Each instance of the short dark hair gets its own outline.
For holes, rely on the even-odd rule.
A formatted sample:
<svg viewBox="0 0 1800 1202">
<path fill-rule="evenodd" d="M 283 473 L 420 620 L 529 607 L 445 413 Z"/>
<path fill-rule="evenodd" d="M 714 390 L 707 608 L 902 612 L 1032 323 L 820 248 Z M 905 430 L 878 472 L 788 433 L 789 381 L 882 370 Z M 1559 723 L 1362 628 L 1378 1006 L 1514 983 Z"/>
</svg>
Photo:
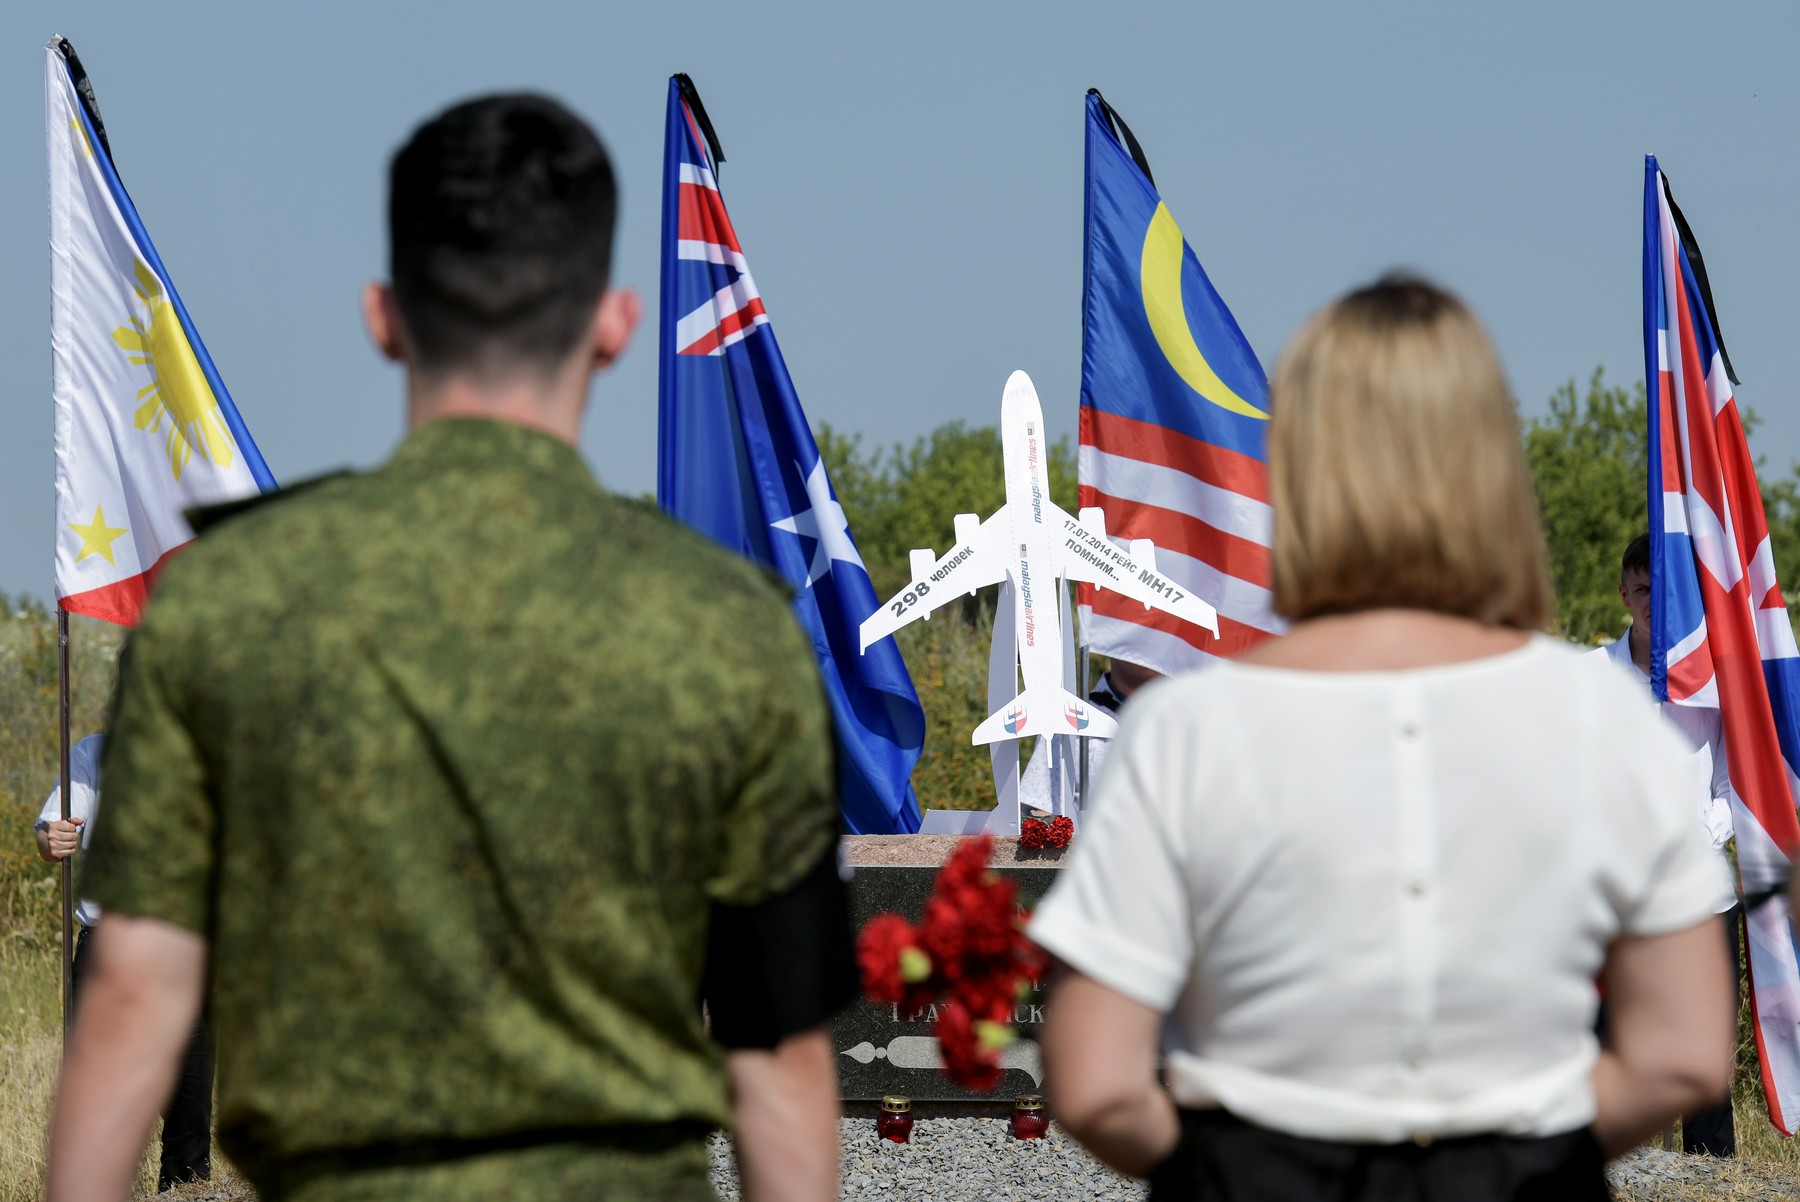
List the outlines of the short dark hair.
<svg viewBox="0 0 1800 1202">
<path fill-rule="evenodd" d="M 574 349 L 608 282 L 617 201 L 614 174 L 605 149 L 586 123 L 552 98 L 530 94 L 499 94 L 458 103 L 420 127 L 394 157 L 390 172 L 389 224 L 393 289 L 417 365 L 423 371 L 470 370 L 489 375 L 552 370 Z"/>
<path fill-rule="evenodd" d="M 1624 551 L 1621 564 L 1621 578 L 1635 570 L 1650 573 L 1650 538 L 1648 533 L 1643 533 L 1634 538 Z"/>
</svg>

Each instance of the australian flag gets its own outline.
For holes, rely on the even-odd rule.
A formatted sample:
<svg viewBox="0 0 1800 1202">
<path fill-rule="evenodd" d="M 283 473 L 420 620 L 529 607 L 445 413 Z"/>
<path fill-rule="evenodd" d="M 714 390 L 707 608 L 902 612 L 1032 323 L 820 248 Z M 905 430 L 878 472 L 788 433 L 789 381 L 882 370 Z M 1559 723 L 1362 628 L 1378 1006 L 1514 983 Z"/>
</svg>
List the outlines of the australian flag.
<svg viewBox="0 0 1800 1202">
<path fill-rule="evenodd" d="M 1652 594 L 1651 681 L 1658 701 L 1719 710 L 1731 787 L 1737 870 L 1745 897 L 1774 895 L 1745 914 L 1754 1027 L 1769 1114 L 1776 1128 L 1791 1135 L 1800 1121 L 1800 959 L 1785 898 L 1774 887 L 1784 880 L 1800 847 L 1795 788 L 1800 761 L 1800 655 L 1775 569 L 1764 511 L 1700 250 L 1653 156 L 1646 160 L 1644 203 L 1644 342 L 1649 385 L 1648 432 Z"/>
<path fill-rule="evenodd" d="M 909 780 L 923 743 L 924 715 L 903 660 L 891 639 L 861 654 L 859 626 L 879 605 L 808 425 L 717 184 L 717 144 L 690 80 L 678 74 L 670 81 L 665 142 L 660 343 L 659 502 L 668 513 L 781 575 L 796 591 L 795 613 L 813 645 L 837 731 L 840 805 L 845 831 L 862 834 L 914 833 L 921 821 Z"/>
</svg>

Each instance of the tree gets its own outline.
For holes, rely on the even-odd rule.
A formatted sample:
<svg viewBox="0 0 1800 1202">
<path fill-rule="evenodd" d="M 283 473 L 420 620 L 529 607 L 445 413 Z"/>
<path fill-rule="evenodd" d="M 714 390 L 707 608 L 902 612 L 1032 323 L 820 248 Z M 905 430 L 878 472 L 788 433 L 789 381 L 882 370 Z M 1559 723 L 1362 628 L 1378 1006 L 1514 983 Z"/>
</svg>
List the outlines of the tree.
<svg viewBox="0 0 1800 1202">
<path fill-rule="evenodd" d="M 1630 388 L 1607 386 L 1601 369 L 1595 369 L 1583 398 L 1571 379 L 1550 398 L 1548 415 L 1526 421 L 1521 435 L 1541 511 L 1557 605 L 1555 632 L 1584 645 L 1617 634 L 1626 619 L 1617 591 L 1620 558 L 1626 545 L 1647 527 L 1646 393 L 1642 382 Z"/>
<path fill-rule="evenodd" d="M 1647 530 L 1647 422 L 1645 386 L 1637 381 L 1630 389 L 1608 385 L 1597 367 L 1583 396 L 1578 396 L 1573 380 L 1551 396 L 1549 415 L 1526 421 L 1521 434 L 1541 510 L 1557 604 L 1556 632 L 1583 645 L 1601 641 L 1622 630 L 1625 619 L 1617 593 L 1620 554 L 1631 539 Z M 1761 459 L 1756 464 L 1777 576 L 1787 599 L 1791 623 L 1800 612 L 1793 587 L 1800 582 L 1800 465 L 1777 477 Z M 1748 438 L 1759 423 L 1753 410 L 1741 416 Z"/>
</svg>

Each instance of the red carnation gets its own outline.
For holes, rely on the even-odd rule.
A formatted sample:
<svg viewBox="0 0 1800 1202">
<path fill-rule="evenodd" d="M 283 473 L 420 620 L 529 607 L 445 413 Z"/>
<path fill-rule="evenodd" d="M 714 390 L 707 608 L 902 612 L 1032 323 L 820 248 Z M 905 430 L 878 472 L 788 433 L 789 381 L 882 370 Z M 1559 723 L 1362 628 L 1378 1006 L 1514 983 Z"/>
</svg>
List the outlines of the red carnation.
<svg viewBox="0 0 1800 1202">
<path fill-rule="evenodd" d="M 1002 1071 L 996 1046 L 1005 1043 L 1004 1031 L 996 1035 L 996 1024 L 976 1021 L 962 1005 L 952 1001 L 941 1006 L 935 1029 L 946 1074 L 952 1082 L 965 1089 L 982 1093 L 990 1092 L 1000 1084 Z"/>
<path fill-rule="evenodd" d="M 930 956 L 939 976 L 949 982 L 961 977 L 966 944 L 964 909 L 957 899 L 939 893 L 928 898 L 925 904 L 923 918 L 918 934 L 920 945 Z"/>
<path fill-rule="evenodd" d="M 878 916 L 867 923 L 858 936 L 856 951 L 864 992 L 873 1002 L 900 1003 L 910 991 L 930 977 L 931 963 L 926 953 L 920 950 L 918 934 L 902 916 L 890 913 Z"/>
<path fill-rule="evenodd" d="M 1005 1024 L 1011 1021 L 1020 990 L 1020 982 L 1016 966 L 1010 962 L 1004 962 L 996 969 L 977 975 L 967 977 L 951 986 L 950 999 L 966 1008 L 974 1018 Z"/>
<path fill-rule="evenodd" d="M 978 892 L 970 891 L 954 899 L 962 915 L 965 956 L 989 959 L 1006 956 L 1015 943 L 1018 931 L 1015 883 L 1009 880 L 999 879 Z"/>
<path fill-rule="evenodd" d="M 1023 823 L 1019 837 L 1019 845 L 1024 848 L 1039 849 L 1044 848 L 1049 836 L 1049 829 L 1041 820 L 1034 818 L 1026 818 Z"/>
<path fill-rule="evenodd" d="M 1049 957 L 1045 952 L 1021 933 L 1021 938 L 1015 952 L 1020 976 L 1029 981 L 1041 981 L 1048 972 L 1049 966 Z"/>
<path fill-rule="evenodd" d="M 908 984 L 898 1004 L 902 1020 L 910 1021 L 924 1012 L 937 1001 L 942 990 L 942 983 L 933 977 L 915 984 Z"/>
<path fill-rule="evenodd" d="M 939 871 L 934 883 L 934 893 L 951 893 L 979 883 L 988 876 L 988 862 L 991 857 L 993 842 L 991 836 L 984 834 L 963 840 Z"/>
<path fill-rule="evenodd" d="M 1052 848 L 1059 849 L 1068 845 L 1074 832 L 1074 825 L 1071 818 L 1065 815 L 1059 815 L 1050 823 L 1045 837 L 1046 844 Z"/>
</svg>

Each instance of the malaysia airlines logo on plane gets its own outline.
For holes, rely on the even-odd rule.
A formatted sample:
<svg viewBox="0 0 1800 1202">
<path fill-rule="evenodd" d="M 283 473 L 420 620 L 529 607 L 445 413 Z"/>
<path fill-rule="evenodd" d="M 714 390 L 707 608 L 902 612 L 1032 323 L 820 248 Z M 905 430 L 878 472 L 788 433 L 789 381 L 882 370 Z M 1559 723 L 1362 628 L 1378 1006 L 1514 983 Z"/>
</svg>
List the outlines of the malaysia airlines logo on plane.
<svg viewBox="0 0 1800 1202">
<path fill-rule="evenodd" d="M 1025 707 L 1021 706 L 1007 710 L 1004 724 L 1006 731 L 1010 734 L 1016 734 L 1024 728 L 1028 712 Z"/>
<path fill-rule="evenodd" d="M 1080 703 L 1075 703 L 1065 707 L 1064 715 L 1071 728 L 1078 732 L 1086 730 L 1090 722 L 1089 714 L 1085 706 Z"/>
</svg>

